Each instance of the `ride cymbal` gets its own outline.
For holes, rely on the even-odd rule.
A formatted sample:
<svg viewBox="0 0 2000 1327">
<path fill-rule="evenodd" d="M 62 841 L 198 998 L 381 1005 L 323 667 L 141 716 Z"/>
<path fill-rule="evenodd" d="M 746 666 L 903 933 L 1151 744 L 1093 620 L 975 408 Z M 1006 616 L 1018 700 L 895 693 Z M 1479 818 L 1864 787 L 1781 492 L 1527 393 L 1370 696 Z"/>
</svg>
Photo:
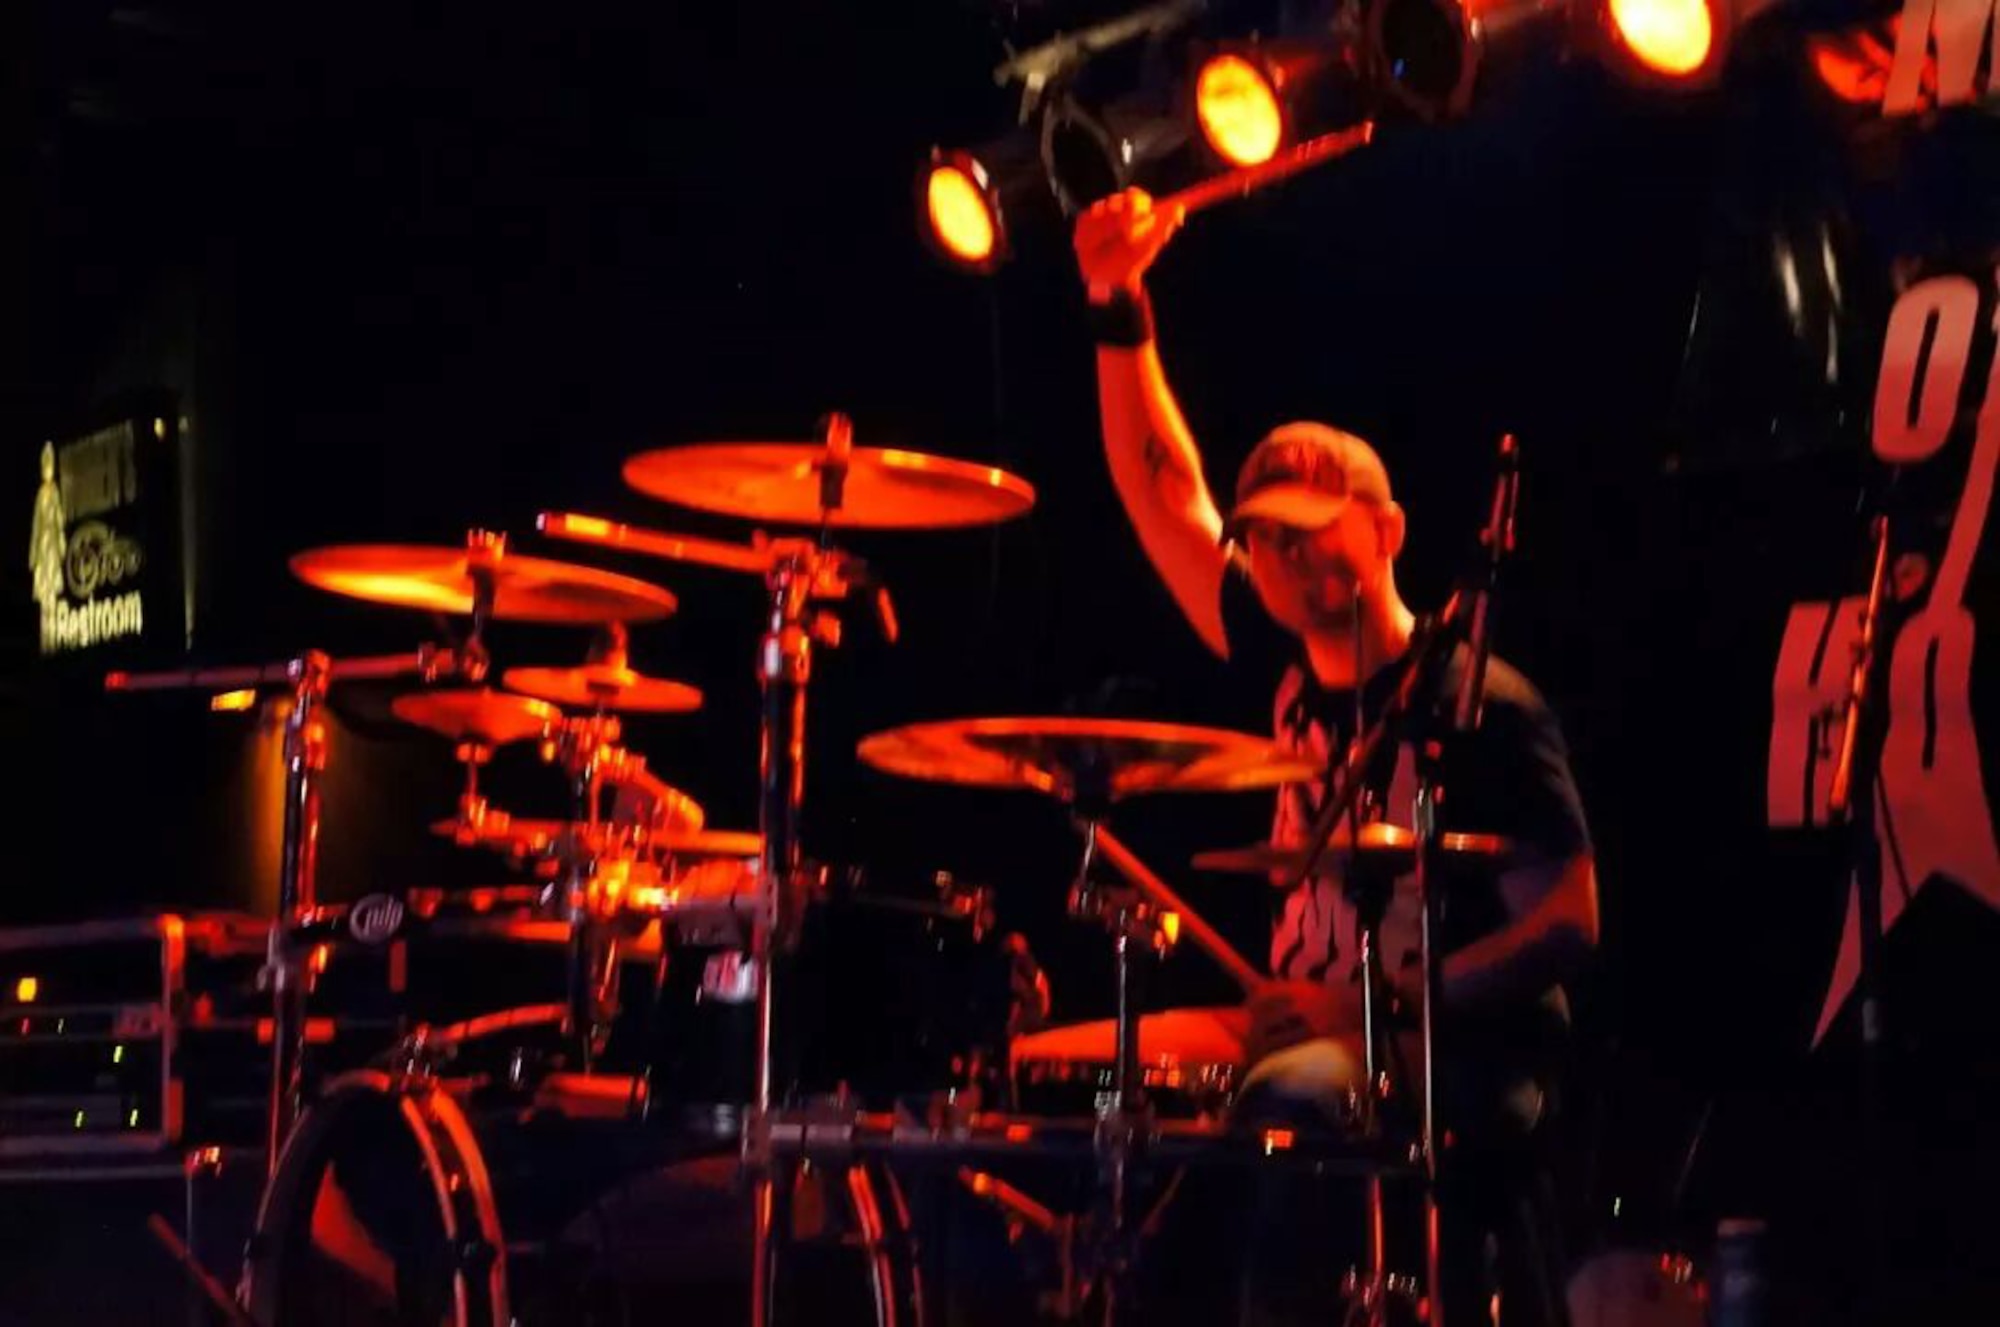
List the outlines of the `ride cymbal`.
<svg viewBox="0 0 2000 1327">
<path fill-rule="evenodd" d="M 994 467 L 898 449 L 853 448 L 847 457 L 845 478 L 836 485 L 827 483 L 827 449 L 823 444 L 784 442 L 699 443 L 649 451 L 629 458 L 622 471 L 627 485 L 649 496 L 700 510 L 775 524 L 884 529 L 939 529 L 994 524 L 1021 516 L 1035 504 L 1035 489 L 1026 480 Z M 826 505 L 838 487 L 837 506 Z"/>
<path fill-rule="evenodd" d="M 376 603 L 460 615 L 472 613 L 477 575 L 491 575 L 493 586 L 492 617 L 496 620 L 579 624 L 662 619 L 674 613 L 678 602 L 671 592 L 638 579 L 585 566 L 507 552 L 488 553 L 460 548 L 395 544 L 328 546 L 296 554 L 289 562 L 293 573 L 306 583 L 331 592 Z"/>
<path fill-rule="evenodd" d="M 1113 800 L 1138 793 L 1247 791 L 1308 780 L 1318 773 L 1313 763 L 1288 756 L 1269 740 L 1227 730 L 1148 721 L 1062 717 L 997 717 L 921 723 L 879 733 L 862 740 L 857 753 L 864 762 L 887 773 L 928 781 L 999 788 L 1031 789 L 1067 798 L 1081 794 Z"/>
</svg>

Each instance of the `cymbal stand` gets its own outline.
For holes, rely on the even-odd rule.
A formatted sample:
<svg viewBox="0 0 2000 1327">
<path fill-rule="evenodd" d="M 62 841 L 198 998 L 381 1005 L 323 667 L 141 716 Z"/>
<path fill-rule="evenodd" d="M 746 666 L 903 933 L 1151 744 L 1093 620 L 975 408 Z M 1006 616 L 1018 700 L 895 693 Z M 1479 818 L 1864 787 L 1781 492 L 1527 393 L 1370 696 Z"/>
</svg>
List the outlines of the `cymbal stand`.
<svg viewBox="0 0 2000 1327">
<path fill-rule="evenodd" d="M 1443 740 L 1460 739 L 1479 728 L 1483 706 L 1484 680 L 1490 656 L 1494 590 L 1503 561 L 1513 552 L 1519 485 L 1519 455 L 1513 434 L 1500 440 L 1489 521 L 1480 538 L 1485 553 L 1473 582 L 1465 639 L 1467 657 L 1449 715 L 1445 716 L 1442 736 L 1426 734 L 1418 744 L 1417 781 L 1413 811 L 1415 882 L 1421 909 L 1421 968 L 1425 992 L 1420 1015 L 1424 1062 L 1422 1087 L 1421 1138 L 1425 1172 L 1425 1230 L 1426 1276 L 1431 1308 L 1430 1327 L 1444 1327 L 1446 1317 L 1442 1259 L 1436 1083 L 1440 1046 L 1438 1023 L 1445 996 L 1442 953 L 1442 890 L 1437 883 L 1439 831 L 1437 808 L 1443 801 Z"/>
<path fill-rule="evenodd" d="M 1111 1100 L 1100 1106 L 1094 1137 L 1105 1213 L 1095 1232 L 1092 1251 L 1106 1326 L 1136 1319 L 1131 1280 L 1136 1261 L 1135 1234 L 1129 1212 L 1131 1180 L 1140 1160 L 1150 1116 L 1140 1057 L 1141 990 L 1146 964 L 1169 951 L 1175 926 L 1168 913 L 1139 889 L 1107 889 L 1089 880 L 1102 832 L 1097 814 L 1087 811 L 1077 817 L 1086 847 L 1068 900 L 1071 917 L 1100 922 L 1112 940 L 1116 974 L 1115 1062 Z"/>
<path fill-rule="evenodd" d="M 312 651 L 301 657 L 294 675 L 293 701 L 285 725 L 286 792 L 276 921 L 270 931 L 269 954 L 264 974 L 273 998 L 273 1056 L 267 1115 L 267 1159 L 274 1173 L 280 1150 L 302 1108 L 308 972 L 302 948 L 294 943 L 289 927 L 316 905 L 316 873 L 320 807 L 320 780 L 326 764 L 325 730 L 317 712 L 327 695 L 331 667 L 325 655 Z"/>
<path fill-rule="evenodd" d="M 757 672 L 761 693 L 759 830 L 763 841 L 759 866 L 762 898 L 751 927 L 756 1004 L 753 1098 L 743 1132 L 743 1155 L 754 1182 L 751 1322 L 764 1327 L 772 1321 L 776 1280 L 775 1230 L 777 1194 L 769 1133 L 774 1092 L 775 955 L 793 944 L 807 890 L 801 874 L 800 831 L 805 790 L 807 701 L 815 646 L 838 647 L 843 636 L 840 618 L 822 603 L 842 601 L 857 589 L 870 589 L 885 638 L 893 643 L 899 633 L 885 587 L 868 572 L 863 562 L 830 546 L 831 516 L 843 506 L 843 490 L 852 451 L 852 425 L 845 416 L 835 412 L 824 419 L 825 452 L 820 462 L 822 523 L 817 538 L 770 541 L 763 546 L 769 606 L 758 649 Z"/>
<path fill-rule="evenodd" d="M 299 943 L 297 933 L 316 908 L 317 849 L 320 837 L 320 786 L 327 760 L 326 731 L 321 711 L 334 682 L 418 675 L 427 681 L 482 672 L 483 653 L 474 648 L 440 649 L 428 645 L 413 654 L 336 659 L 313 649 L 281 663 L 260 666 L 199 668 L 135 674 L 117 671 L 106 676 L 106 690 L 124 692 L 159 690 L 228 690 L 287 684 L 292 694 L 285 720 L 284 815 L 276 908 L 260 983 L 271 993 L 273 1024 L 266 1127 L 267 1173 L 275 1171 L 280 1152 L 302 1108 L 306 1029 L 306 1000 L 311 984 L 310 945 Z"/>
<path fill-rule="evenodd" d="M 621 773 L 627 756 L 617 744 L 623 733 L 619 719 L 600 710 L 589 716 L 565 719 L 554 725 L 541 744 L 543 757 L 560 763 L 571 780 L 574 807 L 572 824 L 581 830 L 567 836 L 562 857 L 563 916 L 570 929 L 567 983 L 570 1004 L 565 1034 L 576 1039 L 585 1072 L 591 1072 L 607 1046 L 617 1011 L 616 939 L 604 931 L 593 889 L 605 845 L 601 806 L 605 782 Z"/>
</svg>

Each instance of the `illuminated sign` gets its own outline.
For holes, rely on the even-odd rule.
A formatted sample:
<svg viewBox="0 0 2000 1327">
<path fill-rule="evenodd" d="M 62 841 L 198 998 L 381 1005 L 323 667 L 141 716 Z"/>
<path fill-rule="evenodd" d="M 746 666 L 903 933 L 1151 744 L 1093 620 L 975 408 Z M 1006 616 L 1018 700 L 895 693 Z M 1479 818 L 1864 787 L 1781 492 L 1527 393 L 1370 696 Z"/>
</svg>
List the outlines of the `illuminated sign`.
<svg viewBox="0 0 2000 1327">
<path fill-rule="evenodd" d="M 39 650 L 46 656 L 147 637 L 150 617 L 169 629 L 182 606 L 174 581 L 180 569 L 175 533 L 178 427 L 165 416 L 128 418 L 67 441 L 46 443 L 40 450 L 28 552 L 33 598 L 39 614 Z"/>
</svg>

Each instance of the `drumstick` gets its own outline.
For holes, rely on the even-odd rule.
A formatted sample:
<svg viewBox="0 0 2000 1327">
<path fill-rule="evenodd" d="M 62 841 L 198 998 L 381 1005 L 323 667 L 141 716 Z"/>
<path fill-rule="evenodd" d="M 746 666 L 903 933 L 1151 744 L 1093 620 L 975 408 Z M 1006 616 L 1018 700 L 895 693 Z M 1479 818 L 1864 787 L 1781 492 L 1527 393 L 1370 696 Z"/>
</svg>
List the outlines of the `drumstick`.
<svg viewBox="0 0 2000 1327">
<path fill-rule="evenodd" d="M 1096 846 L 1106 859 L 1140 891 L 1160 907 L 1178 914 L 1182 931 L 1223 968 L 1226 974 L 1249 995 L 1255 995 L 1268 981 L 1233 946 L 1145 865 L 1102 824 L 1095 826 Z"/>
<path fill-rule="evenodd" d="M 1230 200 L 1241 198 L 1326 161 L 1346 154 L 1373 141 L 1374 123 L 1365 121 L 1356 126 L 1315 137 L 1284 150 L 1266 162 L 1214 176 L 1154 201 L 1155 212 L 1177 207 L 1187 216 Z"/>
</svg>

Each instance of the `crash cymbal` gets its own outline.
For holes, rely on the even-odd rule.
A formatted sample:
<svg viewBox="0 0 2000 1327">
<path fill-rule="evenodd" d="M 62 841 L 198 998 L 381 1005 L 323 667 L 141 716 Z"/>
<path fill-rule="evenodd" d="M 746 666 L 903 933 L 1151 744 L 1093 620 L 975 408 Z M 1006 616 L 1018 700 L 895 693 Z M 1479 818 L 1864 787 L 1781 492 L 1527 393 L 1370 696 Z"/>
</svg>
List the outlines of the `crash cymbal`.
<svg viewBox="0 0 2000 1327">
<path fill-rule="evenodd" d="M 1069 798 L 1078 794 L 1115 799 L 1139 793 L 1241 791 L 1312 779 L 1318 772 L 1312 763 L 1287 756 L 1269 740 L 1227 730 L 1145 721 L 1067 717 L 998 717 L 922 723 L 875 734 L 859 743 L 860 759 L 885 772 L 922 780 L 1000 788 L 1025 788 Z"/>
<path fill-rule="evenodd" d="M 702 510 L 774 524 L 813 525 L 883 529 L 935 529 L 993 524 L 1023 515 L 1035 504 L 1035 490 L 1026 480 L 994 467 L 915 452 L 875 448 L 852 448 L 837 510 L 825 510 L 822 477 L 826 449 L 822 444 L 786 442 L 704 443 L 649 451 L 630 458 L 622 469 L 626 483 L 648 496 Z"/>
<path fill-rule="evenodd" d="M 289 561 L 294 574 L 307 583 L 332 592 L 377 603 L 461 615 L 473 611 L 475 557 L 486 563 L 487 556 L 461 548 L 392 544 L 329 546 L 297 554 Z M 494 581 L 493 619 L 551 623 L 592 623 L 657 620 L 673 614 L 678 602 L 671 592 L 638 579 L 589 567 L 507 552 L 489 557 Z"/>
<path fill-rule="evenodd" d="M 1304 849 L 1260 843 L 1238 848 L 1197 853 L 1191 864 L 1200 871 L 1261 875 L 1294 873 L 1304 864 Z M 1361 826 L 1359 859 L 1403 873 L 1414 868 L 1415 855 L 1414 831 L 1378 820 Z M 1440 832 L 1436 849 L 1447 859 L 1504 862 L 1512 857 L 1512 844 L 1500 835 Z M 1343 826 L 1321 855 L 1321 865 L 1335 873 L 1357 856 Z"/>
<path fill-rule="evenodd" d="M 572 668 L 526 667 L 507 670 L 502 677 L 505 685 L 514 691 L 578 709 L 605 709 L 624 712 L 676 713 L 700 709 L 703 693 L 692 685 L 643 675 L 619 664 L 591 664 Z"/>
<path fill-rule="evenodd" d="M 416 692 L 395 698 L 391 707 L 396 717 L 456 742 L 475 742 L 491 747 L 542 735 L 548 726 L 562 717 L 558 708 L 544 701 L 483 688 L 461 688 Z"/>
</svg>

